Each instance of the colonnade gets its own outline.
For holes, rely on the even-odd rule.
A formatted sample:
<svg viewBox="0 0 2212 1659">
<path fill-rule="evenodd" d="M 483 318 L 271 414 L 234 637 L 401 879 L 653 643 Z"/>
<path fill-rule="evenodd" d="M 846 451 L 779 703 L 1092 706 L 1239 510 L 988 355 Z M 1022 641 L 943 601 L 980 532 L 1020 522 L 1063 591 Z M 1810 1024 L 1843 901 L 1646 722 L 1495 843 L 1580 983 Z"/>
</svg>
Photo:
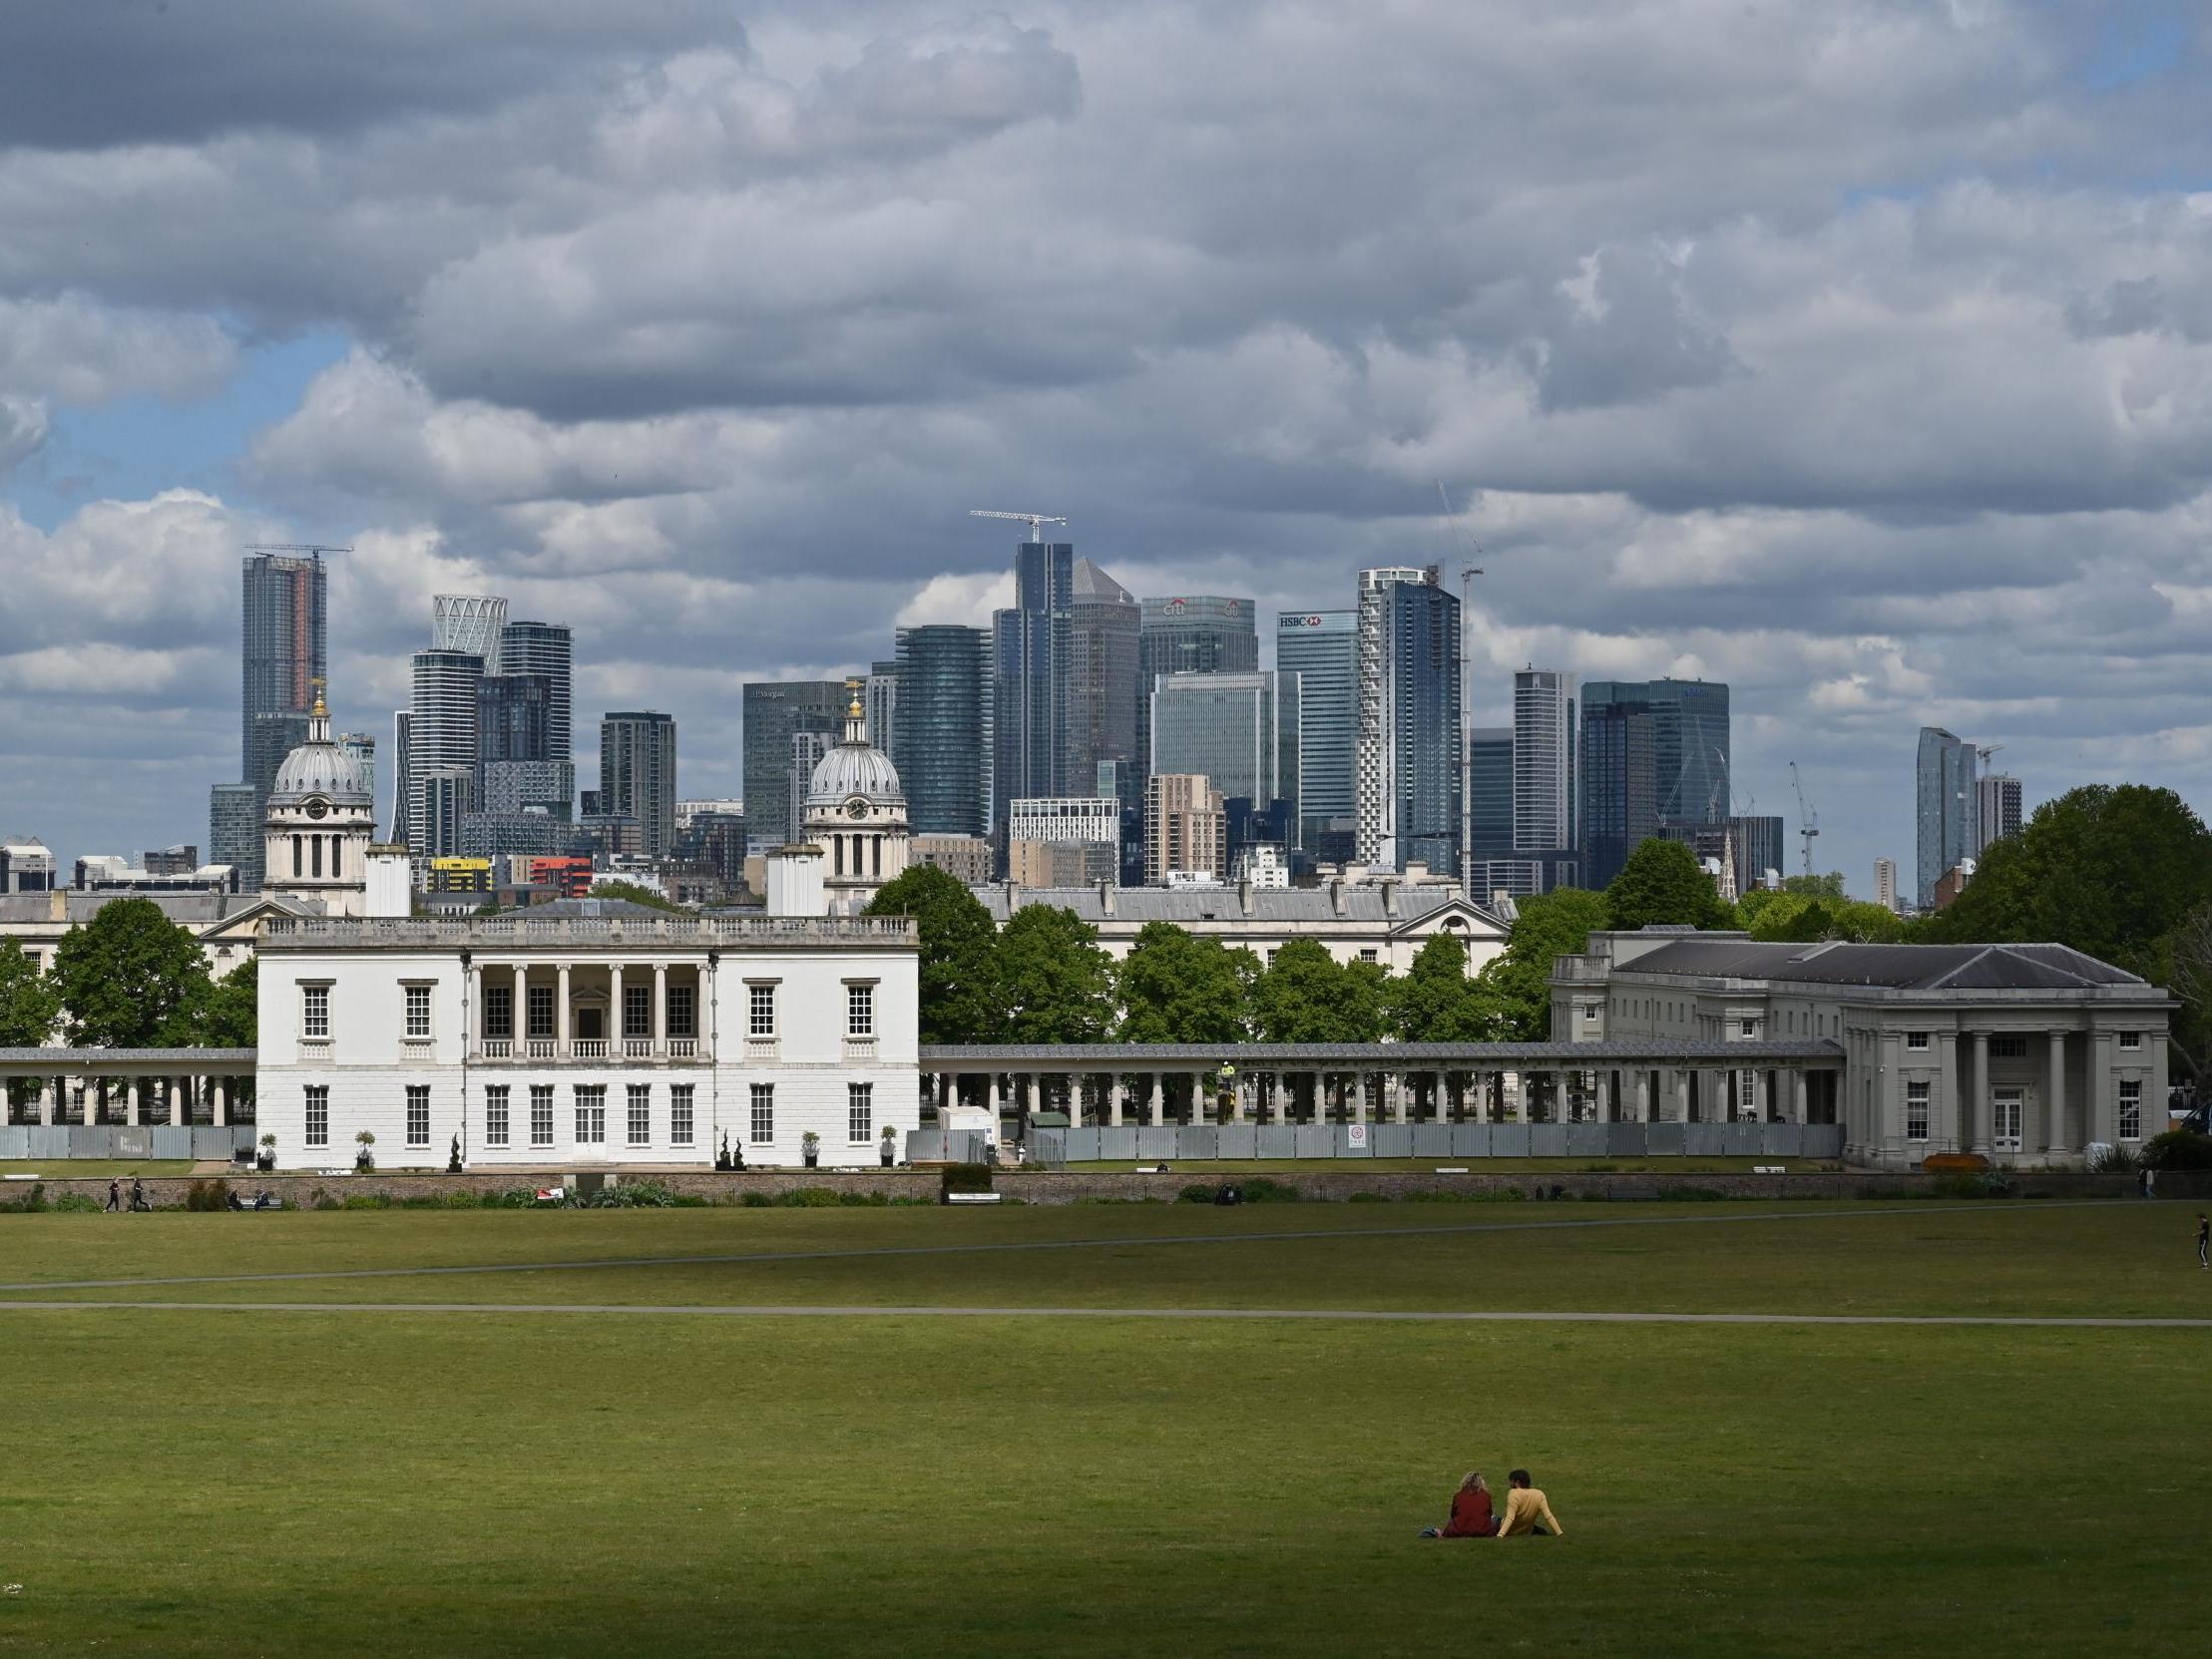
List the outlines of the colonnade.
<svg viewBox="0 0 2212 1659">
<path fill-rule="evenodd" d="M 584 964 L 568 960 L 469 963 L 467 989 L 476 1057 L 485 1059 L 648 1058 L 701 1058 L 701 1020 L 713 997 L 715 965 L 711 957 L 694 979 L 680 979 L 671 987 L 668 962 L 626 962 L 595 957 Z M 600 1037 L 585 1037 L 575 1034 L 577 1001 L 585 989 L 579 968 L 607 978 L 607 1027 Z M 533 1030 L 528 994 L 533 970 L 540 976 L 534 988 L 551 991 L 550 1029 Z M 649 988 L 643 1030 L 631 1030 L 626 991 Z M 490 989 L 506 993 L 501 1010 L 495 1012 L 486 999 Z M 670 991 L 691 993 L 687 1006 L 671 1003 Z"/>
<path fill-rule="evenodd" d="M 41 1074 L 34 1078 L 36 1090 L 25 1099 L 21 1076 L 6 1079 L 7 1121 L 14 1126 L 92 1126 L 103 1123 L 121 1126 L 188 1126 L 198 1120 L 203 1107 L 212 1126 L 227 1126 L 232 1120 L 232 1077 L 184 1074 L 157 1077 Z M 249 1094 L 240 1087 L 235 1097 L 240 1122 L 251 1121 Z"/>
</svg>

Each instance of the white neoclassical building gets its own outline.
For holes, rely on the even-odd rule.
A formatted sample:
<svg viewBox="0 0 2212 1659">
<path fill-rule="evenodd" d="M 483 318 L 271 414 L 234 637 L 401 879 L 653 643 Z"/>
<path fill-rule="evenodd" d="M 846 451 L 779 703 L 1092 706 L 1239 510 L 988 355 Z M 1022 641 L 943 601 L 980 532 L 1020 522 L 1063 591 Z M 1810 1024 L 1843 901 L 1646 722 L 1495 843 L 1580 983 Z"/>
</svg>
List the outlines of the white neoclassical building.
<svg viewBox="0 0 2212 1659">
<path fill-rule="evenodd" d="M 711 1167 L 724 1142 L 750 1164 L 801 1165 L 811 1132 L 822 1167 L 877 1163 L 883 1132 L 917 1127 L 917 940 L 910 920 L 813 913 L 746 918 L 676 916 L 611 901 L 578 900 L 486 919 L 279 917 L 267 923 L 259 943 L 258 1125 L 275 1135 L 280 1168 L 350 1166 L 360 1131 L 372 1132 L 379 1168 L 445 1167 L 455 1141 L 469 1168 Z"/>
<path fill-rule="evenodd" d="M 903 873 L 909 861 L 910 837 L 907 804 L 897 771 L 887 755 L 869 741 L 859 680 L 847 681 L 851 696 L 843 739 L 815 764 L 803 806 L 804 841 L 823 850 L 822 882 L 831 913 L 858 915 L 884 885 Z"/>
<path fill-rule="evenodd" d="M 264 818 L 263 898 L 330 917 L 364 915 L 369 854 L 374 828 L 374 793 L 359 759 L 332 742 L 329 719 L 318 680 L 305 743 L 288 754 L 275 775 Z"/>
</svg>

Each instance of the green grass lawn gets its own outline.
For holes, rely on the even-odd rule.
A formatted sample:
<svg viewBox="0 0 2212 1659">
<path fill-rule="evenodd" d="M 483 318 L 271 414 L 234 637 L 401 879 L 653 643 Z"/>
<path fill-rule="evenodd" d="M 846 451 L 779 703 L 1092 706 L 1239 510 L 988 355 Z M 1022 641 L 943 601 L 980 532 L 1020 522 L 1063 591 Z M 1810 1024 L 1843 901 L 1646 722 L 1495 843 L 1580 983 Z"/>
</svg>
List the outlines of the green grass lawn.
<svg viewBox="0 0 2212 1659">
<path fill-rule="evenodd" d="M 170 1160 L 33 1159 L 29 1160 L 0 1160 L 0 1175 L 35 1174 L 50 1180 L 80 1179 L 138 1174 L 149 1178 L 190 1175 L 197 1166 L 193 1160 Z M 18 1182 L 0 1188 L 0 1197 L 9 1196 L 13 1187 L 25 1184 Z"/>
<path fill-rule="evenodd" d="M 1232 1174 L 1267 1174 L 1288 1171 L 1350 1173 L 1399 1171 L 1429 1173 L 1445 1166 L 1481 1174 L 1546 1173 L 1749 1173 L 1755 1168 L 1781 1166 L 1790 1172 L 1835 1171 L 1845 1167 L 1838 1162 L 1802 1158 L 1733 1156 L 1602 1159 L 1484 1157 L 1462 1158 L 1297 1158 L 1234 1160 L 1167 1159 L 1172 1172 L 1187 1171 L 1196 1179 Z M 1064 1166 L 1074 1172 L 1123 1172 L 1151 1169 L 1160 1159 L 1076 1162 Z"/>
<path fill-rule="evenodd" d="M 1 1653 L 56 1652 L 1100 1654 L 1845 1654 L 2188 1651 L 2202 1635 L 2199 1549 L 2212 1456 L 2190 1420 L 2212 1356 L 2212 1330 L 1417 1324 L 1022 1318 L 718 1318 L 529 1313 L 126 1311 L 0 1311 L 0 1384 L 12 1403 L 0 1478 Z M 1763 1221 L 1761 1205 L 1410 1205 L 826 1211 L 495 1212 L 0 1217 L 0 1277 L 10 1281 L 746 1253 L 779 1261 L 170 1288 L 145 1294 L 220 1300 L 895 1303 L 980 1306 L 1567 1308 L 2212 1315 L 2212 1290 L 2187 1253 L 2193 1205 L 1858 1204 Z M 1421 1542 L 1461 1472 L 1534 1467 L 1569 1534 L 1540 1543 Z M 1376 1229 L 1592 1219 L 1663 1224 L 1423 1235 Z M 1104 1247 L 868 1256 L 822 1253 L 1092 1241 Z"/>
</svg>

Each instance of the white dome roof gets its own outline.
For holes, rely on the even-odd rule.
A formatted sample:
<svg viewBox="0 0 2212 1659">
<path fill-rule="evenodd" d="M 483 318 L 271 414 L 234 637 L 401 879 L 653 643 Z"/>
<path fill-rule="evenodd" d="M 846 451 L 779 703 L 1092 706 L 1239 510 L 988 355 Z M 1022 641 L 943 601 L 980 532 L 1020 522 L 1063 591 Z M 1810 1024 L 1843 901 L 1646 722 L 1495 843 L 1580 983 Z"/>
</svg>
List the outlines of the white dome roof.
<svg viewBox="0 0 2212 1659">
<path fill-rule="evenodd" d="M 858 795 L 877 805 L 904 805 L 903 789 L 895 767 L 883 752 L 865 742 L 847 741 L 828 751 L 812 771 L 807 797 L 807 805 L 838 806 Z"/>
<path fill-rule="evenodd" d="M 282 762 L 274 779 L 269 799 L 271 806 L 296 804 L 312 796 L 321 796 L 337 804 L 372 806 L 372 793 L 359 761 L 331 742 L 310 742 L 292 751 Z"/>
</svg>

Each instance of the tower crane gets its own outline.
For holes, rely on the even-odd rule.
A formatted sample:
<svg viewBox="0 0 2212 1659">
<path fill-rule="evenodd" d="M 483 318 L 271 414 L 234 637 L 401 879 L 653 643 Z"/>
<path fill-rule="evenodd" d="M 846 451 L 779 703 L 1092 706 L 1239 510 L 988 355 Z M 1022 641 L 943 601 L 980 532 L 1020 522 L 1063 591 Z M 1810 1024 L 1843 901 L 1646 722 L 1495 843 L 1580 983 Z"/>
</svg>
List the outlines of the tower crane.
<svg viewBox="0 0 2212 1659">
<path fill-rule="evenodd" d="M 322 544 L 247 544 L 244 551 L 289 554 L 304 554 L 319 558 L 322 554 L 350 553 L 355 550 L 349 546 L 338 546 Z"/>
<path fill-rule="evenodd" d="M 1794 760 L 1789 763 L 1790 776 L 1799 807 L 1801 825 L 1799 833 L 1803 848 L 1804 875 L 1809 879 L 1812 875 L 1812 845 L 1819 832 L 1817 811 L 1809 807 L 1802 785 L 1797 764 Z"/>
<path fill-rule="evenodd" d="M 1977 745 L 1975 753 L 1985 769 L 1985 776 L 1989 764 L 1995 754 L 2006 746 L 2001 743 L 1986 745 Z"/>
<path fill-rule="evenodd" d="M 970 510 L 970 516 L 983 518 L 1024 522 L 1030 526 L 1033 541 L 1041 541 L 1041 527 L 1046 524 L 1065 525 L 1069 522 L 1067 518 L 1030 513 L 999 510 Z"/>
</svg>

